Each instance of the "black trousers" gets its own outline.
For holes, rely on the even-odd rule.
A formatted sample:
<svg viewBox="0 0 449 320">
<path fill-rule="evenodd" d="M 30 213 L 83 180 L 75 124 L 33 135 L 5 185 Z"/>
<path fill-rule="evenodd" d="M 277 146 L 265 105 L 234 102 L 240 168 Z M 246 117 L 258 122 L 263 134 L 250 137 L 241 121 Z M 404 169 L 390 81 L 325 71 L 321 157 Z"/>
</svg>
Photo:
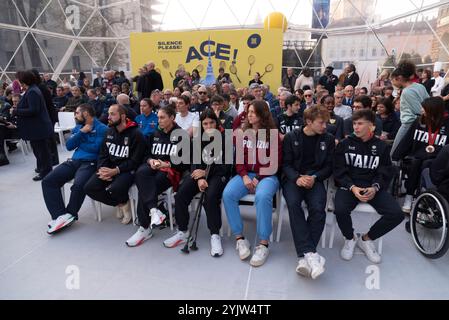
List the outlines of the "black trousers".
<svg viewBox="0 0 449 320">
<path fill-rule="evenodd" d="M 407 170 L 407 177 L 408 177 L 405 183 L 406 190 L 408 195 L 415 195 L 420 184 L 421 179 L 421 175 L 424 169 L 430 167 L 431 163 L 432 163 L 432 159 L 423 160 L 419 159 L 412 159 L 414 160 L 410 160 L 410 165 L 408 169 Z"/>
<path fill-rule="evenodd" d="M 402 222 L 404 215 L 399 205 L 393 197 L 393 196 L 386 191 L 380 190 L 371 201 L 368 202 L 382 217 L 372 226 L 367 234 L 371 240 L 376 240 L 389 232 Z M 345 238 L 349 240 L 353 239 L 354 235 L 354 231 L 351 216 L 352 210 L 357 206 L 360 201 L 356 198 L 352 192 L 348 190 L 338 189 L 335 198 L 335 212 L 337 223 Z"/>
<path fill-rule="evenodd" d="M 284 196 L 287 204 L 290 220 L 290 224 L 293 236 L 294 242 L 298 257 L 302 257 L 307 253 L 311 252 L 315 253 L 325 225 L 326 217 L 326 212 L 325 210 L 327 197 L 326 190 L 322 182 L 316 181 L 312 189 L 308 190 L 300 187 L 288 179 L 282 186 Z M 302 204 L 303 199 L 307 203 L 308 216 L 306 220 Z"/>
<path fill-rule="evenodd" d="M 227 178 L 220 176 L 213 176 L 208 178 L 208 187 L 205 192 L 203 204 L 207 218 L 207 224 L 211 234 L 218 234 L 222 224 L 221 217 L 221 211 L 220 204 L 223 192 L 227 182 Z M 188 231 L 189 215 L 188 207 L 193 198 L 200 192 L 197 182 L 188 175 L 183 181 L 178 191 L 175 196 L 175 215 L 179 231 Z"/>
<path fill-rule="evenodd" d="M 69 213 L 78 218 L 78 213 L 84 201 L 85 197 L 84 186 L 96 171 L 96 161 L 86 161 L 69 159 L 57 167 L 43 179 L 42 184 L 43 196 L 48 210 L 53 220 L 64 214 Z M 62 186 L 73 179 L 74 181 L 71 190 L 69 202 L 66 206 L 63 200 L 61 192 Z"/>
<path fill-rule="evenodd" d="M 100 180 L 96 174 L 95 174 L 90 178 L 84 187 L 84 192 L 90 197 L 95 200 L 110 206 L 116 206 L 120 204 L 125 204 L 129 199 L 128 193 L 129 189 L 134 182 L 134 174 L 131 172 L 124 172 L 114 177 L 112 182 Z"/>
<path fill-rule="evenodd" d="M 135 182 L 138 189 L 138 197 L 137 214 L 140 226 L 144 227 L 146 229 L 149 227 L 151 222 L 149 214 L 152 208 L 157 208 L 158 195 L 162 193 L 172 186 L 170 181 L 168 178 L 166 173 L 158 170 L 154 170 L 144 162 L 138 169 L 135 176 Z"/>
<path fill-rule="evenodd" d="M 58 153 L 56 140 L 55 135 L 52 135 L 47 141 L 49 149 L 51 154 L 52 164 L 53 166 L 59 164 L 59 157 Z"/>
<path fill-rule="evenodd" d="M 40 140 L 31 140 L 30 143 L 37 162 L 37 168 L 41 176 L 45 177 L 52 169 L 52 158 L 50 149 L 48 145 L 48 139 L 44 139 Z"/>
</svg>

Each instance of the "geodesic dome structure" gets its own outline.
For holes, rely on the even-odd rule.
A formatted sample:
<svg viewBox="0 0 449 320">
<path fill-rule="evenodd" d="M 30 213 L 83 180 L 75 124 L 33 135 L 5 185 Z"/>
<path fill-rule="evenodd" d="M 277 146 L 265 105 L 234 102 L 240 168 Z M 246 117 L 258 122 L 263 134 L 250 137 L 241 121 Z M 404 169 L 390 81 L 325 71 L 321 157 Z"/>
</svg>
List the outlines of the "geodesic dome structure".
<svg viewBox="0 0 449 320">
<path fill-rule="evenodd" d="M 263 28 L 263 19 L 273 11 L 282 12 L 288 20 L 288 30 L 284 34 L 283 66 L 301 69 L 306 66 L 318 69 L 330 64 L 341 70 L 346 63 L 355 62 L 361 65 L 375 65 L 379 68 L 392 67 L 402 58 L 411 59 L 420 66 L 431 68 L 447 68 L 449 59 L 449 0 L 375 0 L 371 1 L 355 0 L 200 0 L 1 0 L 0 5 L 0 80 L 12 80 L 16 71 L 20 69 L 36 68 L 41 72 L 50 72 L 55 79 L 60 79 L 72 73 L 73 69 L 89 73 L 101 69 L 130 70 L 129 47 L 129 33 L 134 32 L 150 32 L 180 30 Z"/>
</svg>

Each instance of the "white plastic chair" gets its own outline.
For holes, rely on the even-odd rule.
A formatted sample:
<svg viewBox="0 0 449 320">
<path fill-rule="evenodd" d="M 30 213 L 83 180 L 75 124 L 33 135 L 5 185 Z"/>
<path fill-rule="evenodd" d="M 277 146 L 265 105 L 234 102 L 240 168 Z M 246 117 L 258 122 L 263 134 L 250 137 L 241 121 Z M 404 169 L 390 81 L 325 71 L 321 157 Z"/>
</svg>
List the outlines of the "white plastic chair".
<svg viewBox="0 0 449 320">
<path fill-rule="evenodd" d="M 90 199 L 95 211 L 95 219 L 99 222 L 101 222 L 101 203 L 97 201 L 96 201 L 89 197 L 89 199 Z M 68 186 L 73 185 L 74 180 L 72 178 L 72 180 L 68 182 L 61 187 L 61 192 L 64 204 L 67 205 L 65 194 L 65 187 Z M 88 197 L 87 194 L 86 197 Z"/>
<path fill-rule="evenodd" d="M 4 139 L 5 143 L 4 147 L 6 148 L 6 142 L 17 143 L 21 151 L 22 155 L 23 161 L 26 162 L 26 158 L 25 157 L 28 153 L 28 148 L 27 144 L 24 140 L 20 139 Z"/>
<path fill-rule="evenodd" d="M 68 131 L 74 129 L 76 125 L 74 114 L 74 112 L 58 112 L 58 121 L 55 125 L 54 130 L 55 133 L 58 133 L 61 145 L 61 148 L 66 150 L 64 135 L 64 131 Z"/>
<path fill-rule="evenodd" d="M 284 198 L 282 194 L 281 199 L 281 205 L 280 209 L 279 214 L 276 237 L 276 242 L 280 242 L 280 238 L 281 234 L 283 220 L 286 213 L 288 213 L 288 209 L 285 198 Z M 326 224 L 325 226 L 322 233 L 322 235 L 320 241 L 321 241 L 321 245 L 323 249 L 327 246 L 325 245 L 326 241 Z M 302 203 L 302 207 L 305 213 L 309 213 L 308 212 L 307 206 L 304 200 Z"/>
<path fill-rule="evenodd" d="M 371 219 L 371 222 L 375 222 L 374 221 L 377 217 L 377 212 L 372 206 L 367 203 L 359 203 L 356 207 L 352 212 L 352 214 L 366 214 L 370 215 Z M 335 235 L 336 224 L 337 225 L 336 219 L 334 214 L 332 214 L 330 225 L 331 230 L 329 240 L 329 248 L 333 248 L 333 244 Z M 377 239 L 378 245 L 378 252 L 380 255 L 382 254 L 383 238 L 382 236 L 381 238 Z"/>
<path fill-rule="evenodd" d="M 173 188 L 171 187 L 158 196 L 162 197 L 167 204 L 168 212 L 169 212 L 170 228 L 172 230 L 174 229 L 173 224 L 173 207 L 174 197 Z M 130 204 L 132 214 L 133 224 L 136 225 L 135 221 L 137 216 L 136 212 L 138 199 L 138 191 L 137 187 L 134 183 L 129 190 L 129 194 Z"/>
<path fill-rule="evenodd" d="M 282 191 L 278 190 L 275 196 L 276 201 L 275 199 L 276 204 L 273 208 L 273 214 L 272 225 L 273 223 L 273 219 L 277 219 L 279 225 L 279 222 L 281 218 L 281 192 Z M 239 200 L 240 206 L 254 206 L 255 204 L 255 194 L 248 194 Z M 223 202 L 223 200 L 221 204 L 222 220 L 223 226 L 224 228 L 226 224 L 227 230 L 227 234 L 229 238 L 231 235 L 231 229 L 228 223 L 227 222 L 226 214 Z M 273 231 L 271 235 L 270 236 L 270 242 L 273 242 L 273 237 L 274 229 L 275 229 L 273 226 Z M 247 202 L 252 204 L 249 205 L 240 203 L 242 202 Z M 277 242 L 279 242 L 280 234 L 276 239 Z"/>
</svg>

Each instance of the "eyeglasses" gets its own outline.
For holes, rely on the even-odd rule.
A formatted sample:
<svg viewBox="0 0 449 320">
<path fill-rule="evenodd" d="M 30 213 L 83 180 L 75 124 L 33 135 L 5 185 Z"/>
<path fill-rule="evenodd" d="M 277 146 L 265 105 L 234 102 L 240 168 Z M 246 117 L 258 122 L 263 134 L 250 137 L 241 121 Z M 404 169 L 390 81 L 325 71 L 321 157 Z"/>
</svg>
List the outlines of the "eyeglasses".
<svg viewBox="0 0 449 320">
<path fill-rule="evenodd" d="M 198 91 L 198 94 L 207 94 L 207 92 L 204 92 Z"/>
<path fill-rule="evenodd" d="M 312 97 L 312 95 L 311 95 L 307 94 L 309 95 L 304 95 L 304 97 Z"/>
</svg>

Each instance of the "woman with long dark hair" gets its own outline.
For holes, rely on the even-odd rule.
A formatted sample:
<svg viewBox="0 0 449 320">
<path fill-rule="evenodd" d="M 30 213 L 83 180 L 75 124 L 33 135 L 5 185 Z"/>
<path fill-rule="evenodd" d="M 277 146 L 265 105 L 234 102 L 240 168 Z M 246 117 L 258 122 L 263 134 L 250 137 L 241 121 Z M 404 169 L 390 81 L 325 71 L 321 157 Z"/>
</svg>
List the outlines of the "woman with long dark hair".
<svg viewBox="0 0 449 320">
<path fill-rule="evenodd" d="M 376 108 L 377 110 L 377 116 L 382 122 L 382 134 L 379 139 L 386 141 L 393 141 L 401 124 L 395 112 L 393 104 L 390 99 L 382 97 L 378 99 Z"/>
<path fill-rule="evenodd" d="M 239 200 L 249 194 L 255 194 L 255 203 L 257 219 L 257 234 L 260 241 L 249 263 L 253 266 L 260 266 L 267 260 L 269 239 L 272 232 L 272 201 L 274 196 L 279 188 L 279 181 L 277 175 L 281 163 L 282 153 L 282 146 L 279 134 L 266 102 L 254 100 L 249 106 L 247 120 L 243 128 L 243 135 L 241 130 L 237 129 L 235 141 L 236 155 L 236 174 L 227 185 L 223 193 L 223 200 L 228 222 L 236 240 L 236 246 L 241 260 L 248 258 L 251 252 L 249 242 L 243 235 L 243 225 L 239 207 Z"/>
<path fill-rule="evenodd" d="M 432 159 L 434 159 L 445 145 L 449 143 L 449 118 L 445 109 L 444 100 L 440 97 L 432 97 L 422 101 L 422 114 L 419 118 L 415 120 L 402 140 L 392 155 L 392 159 L 396 161 L 408 156 L 412 158 L 406 185 L 407 192 L 404 204 L 402 210 L 408 213 L 410 212 L 413 198 L 416 193 L 422 170 L 430 165 Z"/>
<path fill-rule="evenodd" d="M 175 196 L 175 214 L 178 230 L 173 236 L 164 241 L 164 246 L 168 248 L 172 248 L 177 246 L 186 242 L 189 237 L 188 227 L 189 223 L 189 214 L 188 207 L 195 195 L 201 192 L 205 192 L 203 205 L 207 216 L 207 225 L 211 235 L 211 250 L 210 252 L 213 257 L 218 257 L 223 254 L 223 250 L 219 233 L 222 225 L 220 204 L 223 191 L 230 176 L 232 166 L 224 164 L 225 156 L 225 149 L 224 130 L 219 119 L 213 110 L 208 107 L 200 116 L 201 127 L 200 132 L 200 137 L 206 136 L 211 139 L 207 141 L 201 140 L 201 149 L 197 150 L 195 145 L 193 145 L 193 154 L 201 155 L 201 162 L 197 164 L 193 161 L 191 167 L 191 174 L 183 179 L 178 191 Z M 219 144 L 222 148 L 218 150 L 213 148 L 214 143 L 218 143 L 214 139 L 220 139 Z M 208 163 L 210 165 L 208 173 L 206 172 Z"/>
</svg>

